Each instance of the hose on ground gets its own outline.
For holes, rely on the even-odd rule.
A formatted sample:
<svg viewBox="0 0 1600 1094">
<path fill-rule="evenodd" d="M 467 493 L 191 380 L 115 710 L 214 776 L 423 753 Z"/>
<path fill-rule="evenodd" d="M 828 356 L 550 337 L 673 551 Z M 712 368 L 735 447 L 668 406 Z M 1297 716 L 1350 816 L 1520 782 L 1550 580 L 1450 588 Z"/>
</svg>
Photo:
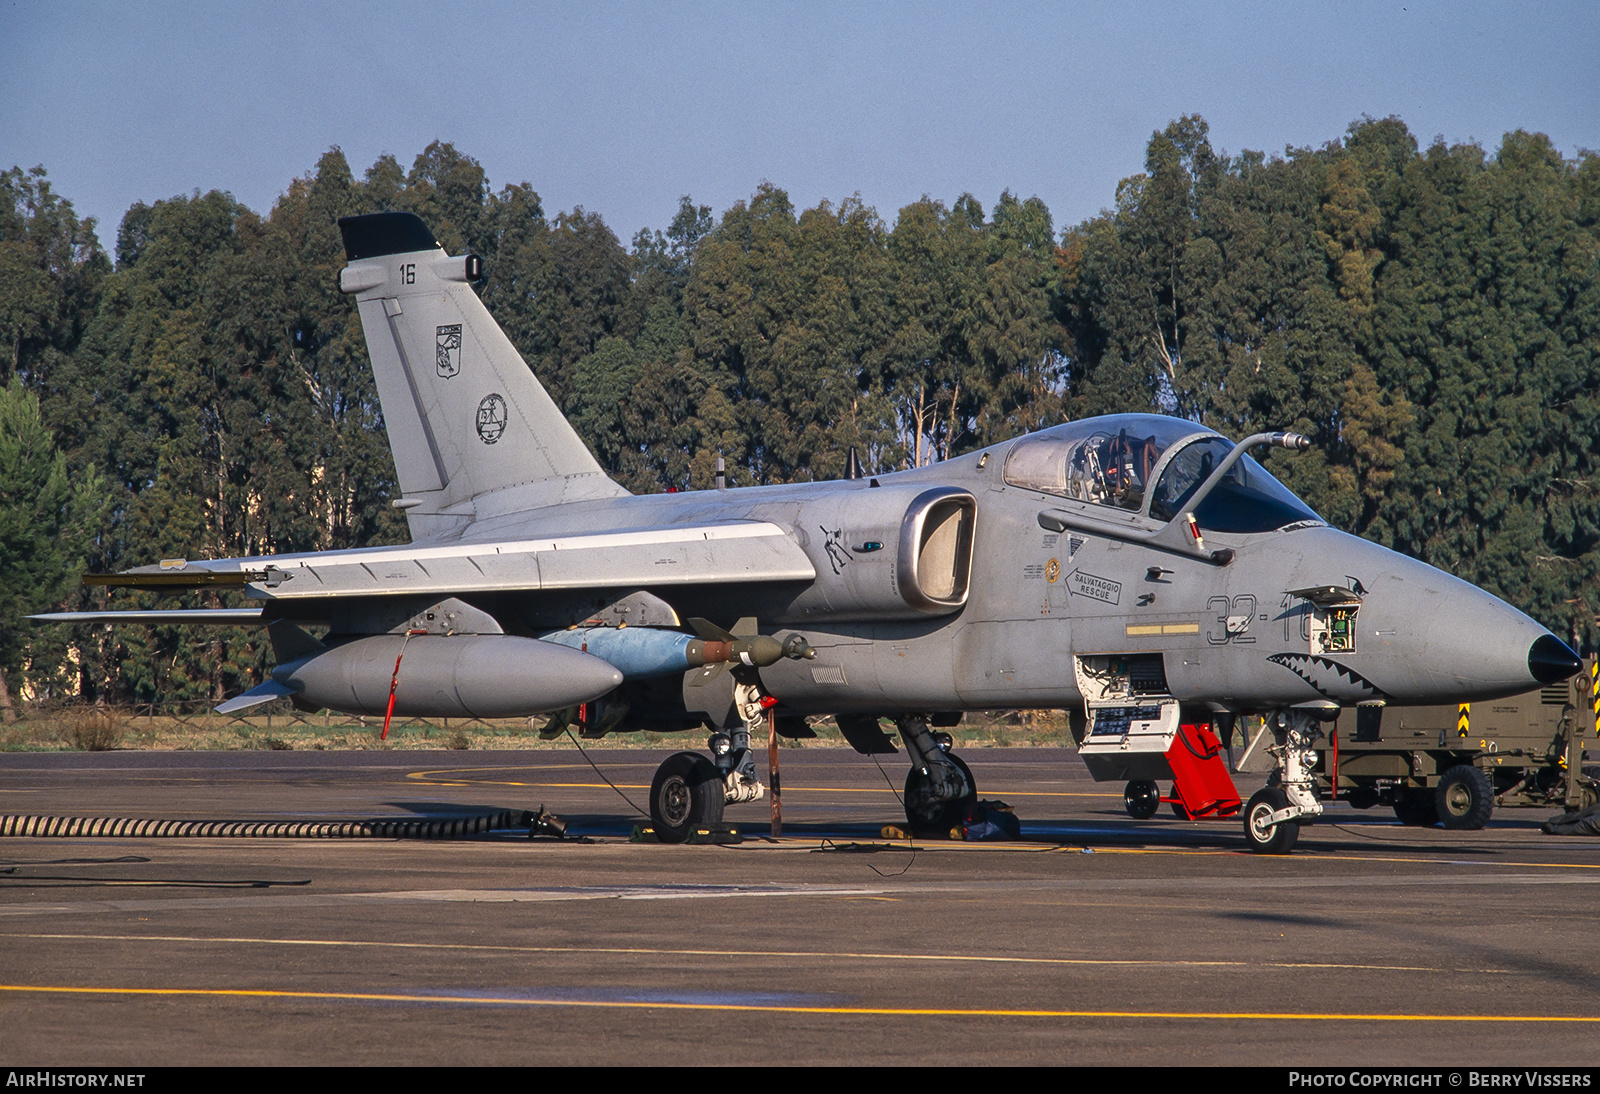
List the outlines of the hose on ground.
<svg viewBox="0 0 1600 1094">
<path fill-rule="evenodd" d="M 0 837 L 234 837 L 316 839 L 462 839 L 504 829 L 531 829 L 545 817 L 528 810 L 506 810 L 492 815 L 443 819 L 407 818 L 379 818 L 359 820 L 239 821 L 0 815 Z"/>
</svg>

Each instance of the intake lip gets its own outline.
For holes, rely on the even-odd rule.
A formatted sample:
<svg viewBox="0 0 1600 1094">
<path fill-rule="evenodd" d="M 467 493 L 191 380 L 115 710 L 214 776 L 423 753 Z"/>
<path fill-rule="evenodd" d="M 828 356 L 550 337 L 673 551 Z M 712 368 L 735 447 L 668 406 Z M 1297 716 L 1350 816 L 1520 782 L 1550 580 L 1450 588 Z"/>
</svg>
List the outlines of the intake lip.
<svg viewBox="0 0 1600 1094">
<path fill-rule="evenodd" d="M 1551 634 L 1544 634 L 1531 644 L 1528 656 L 1528 669 L 1533 678 L 1543 685 L 1550 685 L 1568 679 L 1582 668 L 1582 662 L 1578 655 L 1563 642 Z"/>
</svg>

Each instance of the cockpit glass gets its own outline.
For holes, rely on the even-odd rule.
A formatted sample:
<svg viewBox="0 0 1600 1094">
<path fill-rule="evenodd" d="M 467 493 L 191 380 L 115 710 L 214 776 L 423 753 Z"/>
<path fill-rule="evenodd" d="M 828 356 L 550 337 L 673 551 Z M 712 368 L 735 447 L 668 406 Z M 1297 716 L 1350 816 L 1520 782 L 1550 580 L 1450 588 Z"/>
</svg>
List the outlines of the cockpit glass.
<svg viewBox="0 0 1600 1094">
<path fill-rule="evenodd" d="M 1225 438 L 1207 434 L 1194 423 L 1156 415 L 1128 414 L 1068 423 L 1019 440 L 1007 455 L 1003 474 L 1007 484 L 1086 503 L 1139 512 L 1147 506 L 1150 517 L 1166 522 L 1186 511 L 1197 489 L 1235 446 Z M 1239 460 L 1194 511 L 1198 525 L 1209 531 L 1244 533 L 1268 531 L 1301 521 L 1320 521 L 1319 517 L 1247 455 Z M 1152 477 L 1160 467 L 1160 475 L 1153 484 Z"/>
<path fill-rule="evenodd" d="M 1299 521 L 1320 521 L 1318 516 L 1249 456 L 1242 457 L 1194 511 L 1196 522 L 1203 530 L 1230 533 L 1253 533 L 1273 530 Z M 1164 522 L 1184 512 L 1192 496 L 1235 445 L 1219 436 L 1200 439 L 1177 451 L 1164 469 L 1151 497 L 1150 516 Z"/>
<path fill-rule="evenodd" d="M 1141 415 L 1128 415 L 1063 426 L 1025 439 L 1014 446 L 1006 461 L 1005 480 L 1010 484 L 1089 503 L 1136 511 L 1142 508 L 1151 475 L 1168 445 L 1177 439 L 1173 426 L 1185 433 L 1193 432 L 1193 424 Z"/>
</svg>

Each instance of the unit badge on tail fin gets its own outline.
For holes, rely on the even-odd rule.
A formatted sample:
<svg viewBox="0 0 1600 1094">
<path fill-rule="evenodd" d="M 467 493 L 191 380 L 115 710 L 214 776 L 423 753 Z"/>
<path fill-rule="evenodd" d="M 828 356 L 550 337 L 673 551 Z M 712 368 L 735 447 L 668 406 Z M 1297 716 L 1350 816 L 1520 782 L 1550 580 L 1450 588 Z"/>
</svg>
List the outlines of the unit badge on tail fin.
<svg viewBox="0 0 1600 1094">
<path fill-rule="evenodd" d="M 492 445 L 498 441 L 506 428 L 507 418 L 507 409 L 505 399 L 497 393 L 491 393 L 483 398 L 479 405 L 476 418 L 476 429 L 479 437 L 485 444 Z"/>
<path fill-rule="evenodd" d="M 450 324 L 436 326 L 436 363 L 438 375 L 443 378 L 451 378 L 459 373 L 461 365 L 462 324 Z"/>
</svg>

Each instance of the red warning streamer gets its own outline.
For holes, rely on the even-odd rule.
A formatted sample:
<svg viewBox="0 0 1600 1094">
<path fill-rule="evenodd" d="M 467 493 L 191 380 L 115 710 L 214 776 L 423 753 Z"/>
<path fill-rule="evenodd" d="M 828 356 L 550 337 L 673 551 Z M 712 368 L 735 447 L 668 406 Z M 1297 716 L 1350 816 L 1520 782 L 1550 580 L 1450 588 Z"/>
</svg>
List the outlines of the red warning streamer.
<svg viewBox="0 0 1600 1094">
<path fill-rule="evenodd" d="M 401 661 L 411 636 L 427 634 L 426 630 L 408 630 L 406 634 L 397 657 L 391 680 L 391 684 L 383 727 L 380 736 L 380 741 L 386 740 L 390 725 L 395 704 L 396 692 Z"/>
</svg>

